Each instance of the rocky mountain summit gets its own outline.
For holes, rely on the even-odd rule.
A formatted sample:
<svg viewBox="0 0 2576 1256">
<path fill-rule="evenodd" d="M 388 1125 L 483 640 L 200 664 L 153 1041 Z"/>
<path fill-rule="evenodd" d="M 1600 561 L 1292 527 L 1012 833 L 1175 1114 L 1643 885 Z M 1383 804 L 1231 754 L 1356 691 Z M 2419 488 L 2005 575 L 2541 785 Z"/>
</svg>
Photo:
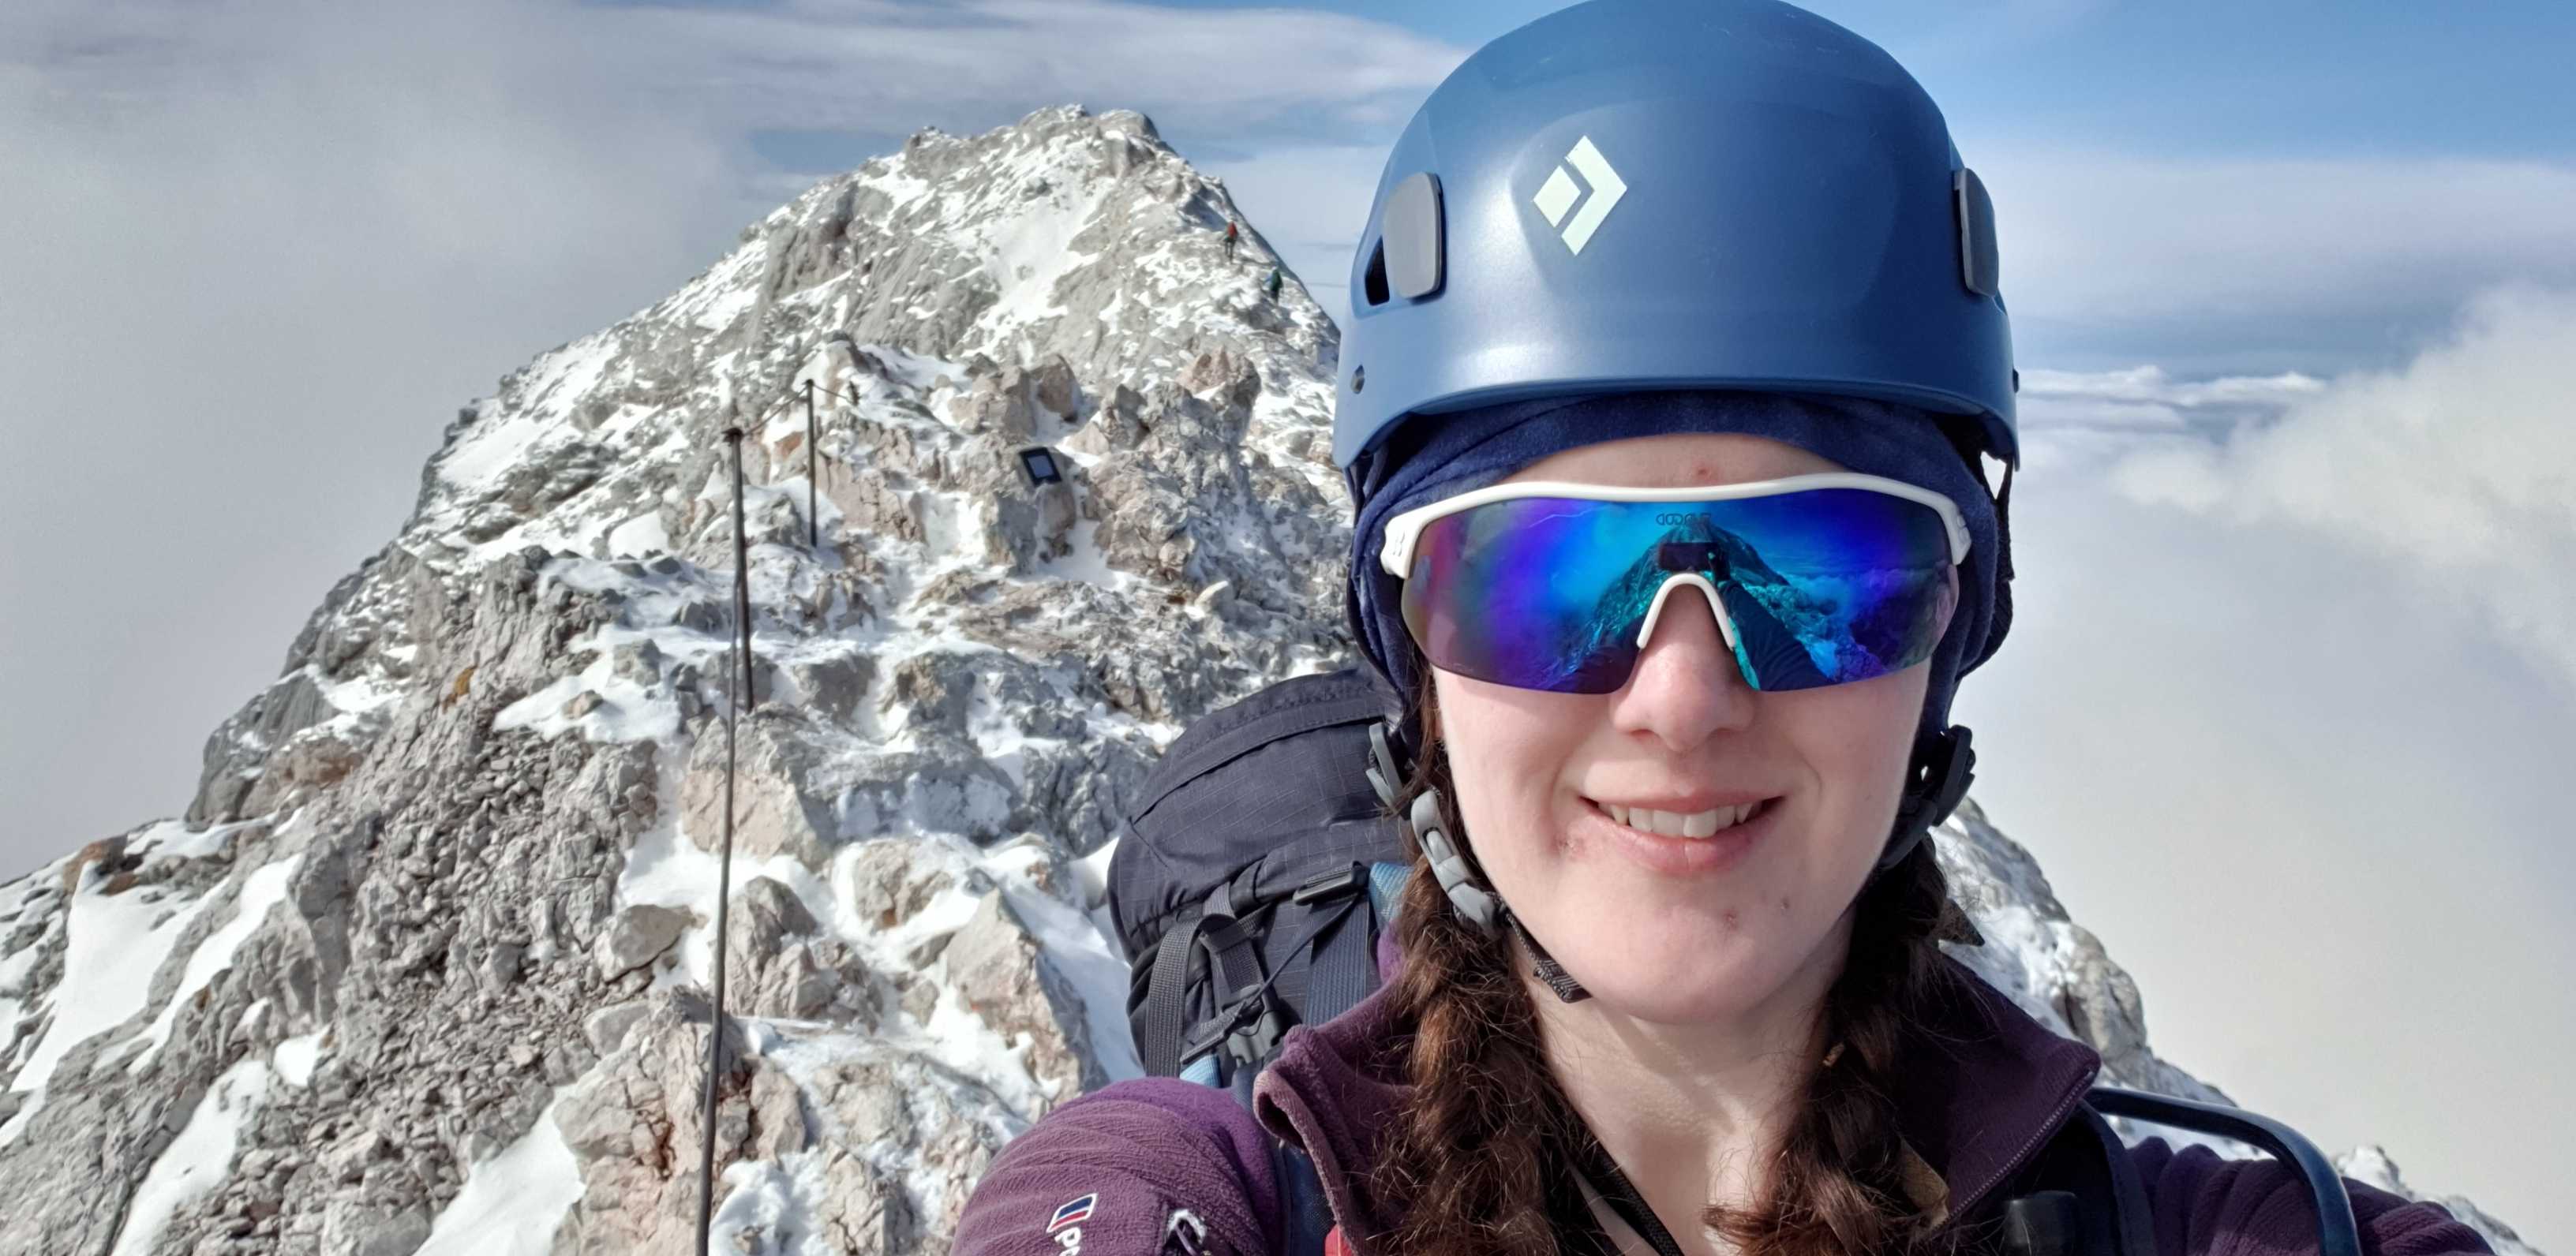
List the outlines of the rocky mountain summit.
<svg viewBox="0 0 2576 1256">
<path fill-rule="evenodd" d="M 1278 678 L 1347 662 L 1339 587 L 1348 507 L 1328 455 L 1336 329 L 1296 282 L 1271 299 L 1257 287 L 1277 258 L 1256 232 L 1226 255 L 1227 192 L 1176 156 L 1141 114 L 1056 108 L 971 139 L 930 131 L 747 227 L 733 252 L 659 304 L 535 359 L 455 416 L 401 533 L 332 589 L 288 650 L 282 674 L 209 738 L 202 784 L 182 815 L 88 844 L 0 890 L 0 1252 L 132 1254 L 676 1253 L 691 1250 L 728 709 L 740 712 L 727 986 L 741 1048 L 721 1090 L 719 1251 L 788 1254 L 944 1251 L 965 1195 L 999 1147 L 1057 1102 L 1139 1068 L 1122 1019 L 1127 975 L 1097 899 L 1121 804 L 1156 752 L 1195 717 Z M 1961 955 L 2047 1022 L 2102 1049 L 2114 1081 L 2195 1097 L 2217 1094 L 2149 1051 L 2138 991 L 2055 901 L 2035 862 L 1968 806 L 1938 836 L 1954 880 L 1989 944 Z M 734 695 L 729 427 L 746 430 L 752 691 Z M 1016 452 L 1053 448 L 1062 481 L 1032 484 Z"/>
</svg>

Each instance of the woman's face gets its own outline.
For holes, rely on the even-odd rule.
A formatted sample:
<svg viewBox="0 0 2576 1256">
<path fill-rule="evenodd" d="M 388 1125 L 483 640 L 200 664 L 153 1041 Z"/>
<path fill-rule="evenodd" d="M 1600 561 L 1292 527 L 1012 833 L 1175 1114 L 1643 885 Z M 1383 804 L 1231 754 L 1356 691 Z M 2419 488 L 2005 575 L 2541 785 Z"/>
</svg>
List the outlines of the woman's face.
<svg viewBox="0 0 2576 1256">
<path fill-rule="evenodd" d="M 1747 686 L 1705 597 L 1676 588 L 1626 685 L 1606 695 L 1520 690 L 1435 670 L 1439 717 L 1470 845 L 1503 900 L 1566 970 L 1610 1010 L 1662 1025 L 1719 1024 L 1781 1011 L 1780 1000 L 1819 998 L 1839 968 L 1850 937 L 1846 916 L 1890 832 L 1927 683 L 1927 667 L 1821 688 L 1763 694 Z M 1790 444 L 1734 434 L 1676 434 L 1587 445 L 1543 460 L 1510 477 L 1644 487 L 1706 486 L 1844 469 Z M 1635 833 L 1612 820 L 1604 804 L 1656 804 L 1685 812 L 1756 799 L 1760 807 L 1744 823 L 1705 839 Z"/>
</svg>

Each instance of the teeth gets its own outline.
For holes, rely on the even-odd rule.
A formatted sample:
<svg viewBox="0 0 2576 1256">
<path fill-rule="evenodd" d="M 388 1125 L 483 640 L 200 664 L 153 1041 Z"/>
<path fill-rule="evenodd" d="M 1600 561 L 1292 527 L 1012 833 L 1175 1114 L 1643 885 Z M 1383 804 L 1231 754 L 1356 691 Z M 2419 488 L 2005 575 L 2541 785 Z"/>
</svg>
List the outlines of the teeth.
<svg viewBox="0 0 2576 1256">
<path fill-rule="evenodd" d="M 1600 803 L 1614 821 L 1623 825 L 1671 837 L 1706 838 L 1743 822 L 1760 804 L 1752 804 L 1717 808 L 1690 815 L 1644 808 L 1632 808 L 1618 804 Z"/>
</svg>

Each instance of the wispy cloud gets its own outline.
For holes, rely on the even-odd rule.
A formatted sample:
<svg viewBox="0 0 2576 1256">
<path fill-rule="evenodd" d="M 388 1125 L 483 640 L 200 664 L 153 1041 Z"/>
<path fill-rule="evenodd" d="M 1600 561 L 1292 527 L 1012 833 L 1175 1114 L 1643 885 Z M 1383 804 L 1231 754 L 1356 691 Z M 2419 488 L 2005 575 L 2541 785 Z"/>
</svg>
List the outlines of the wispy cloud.
<svg viewBox="0 0 2576 1256">
<path fill-rule="evenodd" d="M 1220 135 L 1265 132 L 1312 137 L 1352 128 L 1375 130 L 1395 124 L 1466 52 L 1383 21 L 1295 9 L 1187 9 L 1104 0 L 974 0 L 933 7 L 879 0 L 811 0 L 770 10 L 648 9 L 602 11 L 604 18 L 651 51 L 648 73 L 711 104 L 741 127 L 842 127 L 901 135 L 925 124 L 991 126 L 1033 108 L 1073 100 L 1091 105 L 1185 112 L 1195 128 Z"/>
<path fill-rule="evenodd" d="M 2458 613 L 2457 631 L 2496 635 L 2530 652 L 2576 694 L 2576 470 L 2576 426 L 2568 420 L 2568 398 L 2576 395 L 2576 293 L 2509 288 L 2477 298 L 2453 337 L 2399 371 L 2346 378 L 2288 406 L 2279 422 L 2243 427 L 2221 445 L 2175 443 L 2137 452 L 2116 468 L 2111 481 L 2127 496 L 2239 524 L 2300 528 L 2394 560 L 2386 570 Z"/>
<path fill-rule="evenodd" d="M 2420 1186 L 2464 1192 L 2535 1234 L 2563 1211 L 2556 1155 L 2536 1127 L 2461 1114 L 2567 1108 L 2576 1091 L 2559 1073 L 2529 1068 L 2529 1045 L 2576 1034 L 2576 1003 L 2550 997 L 2576 944 L 2561 905 L 2576 886 L 2559 782 L 2576 736 L 2576 437 L 2563 417 L 2576 374 L 2576 295 L 2519 290 L 2476 299 L 2450 335 L 2395 370 L 2327 378 L 2182 383 L 2149 369 L 2102 376 L 2025 376 L 2032 453 L 2014 493 L 2017 623 L 2001 655 L 1963 687 L 1960 717 L 1980 732 L 1980 798 L 2005 828 L 2033 844 L 2070 908 L 2140 980 L 2161 1051 L 2338 1151 L 2364 1138 L 2387 1143 Z M 2180 423 L 2089 426 L 2050 417 L 2062 405 L 2177 415 Z M 2215 436 L 2202 420 L 2243 403 L 2249 407 Z"/>
<path fill-rule="evenodd" d="M 2178 379 L 2157 365 L 2102 372 L 2070 372 L 2031 367 L 2022 371 L 2018 410 L 2028 452 L 2050 460 L 2082 434 L 2199 433 L 2215 437 L 2254 422 L 2276 417 L 2287 407 L 2322 392 L 2326 382 L 2298 371 L 2260 377 L 2222 377 L 2210 380 Z"/>
<path fill-rule="evenodd" d="M 1976 159 L 1997 200 L 2004 243 L 2004 279 L 2017 316 L 2034 326 L 2109 328 L 2139 352 L 2141 339 L 2189 339 L 2193 328 L 2226 327 L 2228 334 L 2275 349 L 2326 324 L 2367 336 L 2392 324 L 2435 324 L 2476 291 L 2513 281 L 2576 285 L 2576 164 L 2454 159 L 2162 159 L 2051 150 L 2006 149 Z"/>
</svg>

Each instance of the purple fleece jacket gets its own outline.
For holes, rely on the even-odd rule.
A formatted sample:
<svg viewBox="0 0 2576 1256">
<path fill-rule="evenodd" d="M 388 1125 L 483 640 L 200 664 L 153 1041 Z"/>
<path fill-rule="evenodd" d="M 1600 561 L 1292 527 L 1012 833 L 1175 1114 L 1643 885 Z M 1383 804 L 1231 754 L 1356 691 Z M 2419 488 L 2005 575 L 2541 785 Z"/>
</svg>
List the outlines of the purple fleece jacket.
<svg viewBox="0 0 2576 1256">
<path fill-rule="evenodd" d="M 1326 1025 L 1291 1029 L 1279 1058 L 1255 1085 L 1256 1113 L 1244 1111 L 1227 1092 L 1163 1077 L 1120 1082 L 1058 1108 L 1003 1150 L 963 1210 L 954 1250 L 962 1256 L 1159 1256 L 1174 1224 L 1204 1234 L 1197 1250 L 1241 1256 L 1278 1252 L 1285 1226 L 1268 1150 L 1272 1136 L 1302 1145 L 1314 1160 L 1342 1235 L 1354 1256 L 1381 1256 L 1369 1237 L 1389 1228 L 1397 1207 L 1368 1188 L 1373 1155 L 1407 1093 L 1404 1052 L 1382 991 Z M 2049 1031 L 1962 967 L 1977 1000 L 1941 1029 L 1963 1045 L 1953 1058 L 1929 1053 L 1902 1078 L 1897 1096 L 1901 1135 L 1948 1185 L 1952 1218 L 1977 1218 L 1994 1193 L 2064 1123 L 2096 1078 L 2101 1062 L 2093 1049 Z M 2317 1251 L 2315 1223 L 2304 1190 L 2290 1172 L 2271 1160 L 2223 1160 L 2196 1144 L 2178 1153 L 2156 1138 L 2130 1149 L 2150 1196 L 2159 1256 L 2293 1256 Z M 2347 1180 L 2366 1256 L 2435 1256 L 2493 1252 L 2477 1234 L 2442 1210 Z M 1391 968 L 1392 947 L 1380 946 L 1381 968 Z"/>
</svg>

